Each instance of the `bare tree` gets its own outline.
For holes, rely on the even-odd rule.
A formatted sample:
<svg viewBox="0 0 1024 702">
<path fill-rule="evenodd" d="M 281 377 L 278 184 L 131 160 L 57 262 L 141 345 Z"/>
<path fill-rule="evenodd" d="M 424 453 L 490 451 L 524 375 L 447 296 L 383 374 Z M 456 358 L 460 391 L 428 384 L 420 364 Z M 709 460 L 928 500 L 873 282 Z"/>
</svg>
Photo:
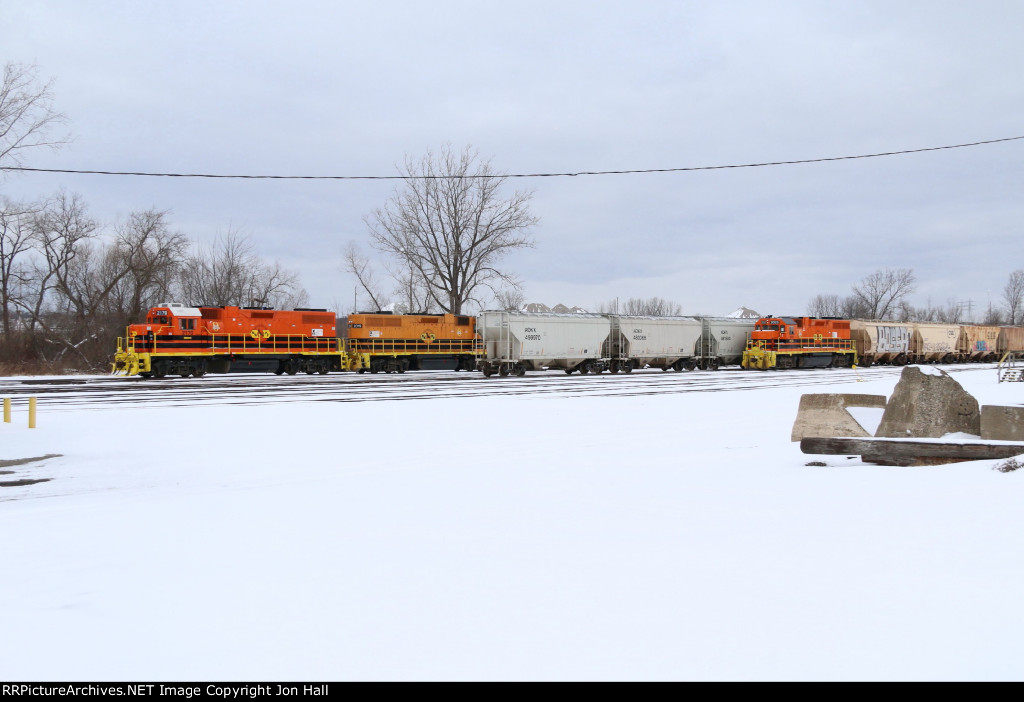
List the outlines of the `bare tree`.
<svg viewBox="0 0 1024 702">
<path fill-rule="evenodd" d="M 189 242 L 184 234 L 172 231 L 167 221 L 168 211 L 151 210 L 130 213 L 127 220 L 116 226 L 117 238 L 109 253 L 108 275 L 116 281 L 106 301 L 107 310 L 122 325 L 141 318 L 147 309 L 170 298 L 182 262 L 185 256 Z"/>
<path fill-rule="evenodd" d="M 36 148 L 58 148 L 69 140 L 67 136 L 51 137 L 53 128 L 65 122 L 66 116 L 55 110 L 53 105 L 52 80 L 42 83 L 38 79 L 38 71 L 35 66 L 15 63 L 6 63 L 3 70 L 3 78 L 0 84 L 0 167 L 22 165 L 24 152 Z"/>
<path fill-rule="evenodd" d="M 5 342 L 9 342 L 13 332 L 11 311 L 20 297 L 19 291 L 28 278 L 27 268 L 24 264 L 25 255 L 31 251 L 33 244 L 31 223 L 37 209 L 33 206 L 12 203 L 4 200 L 0 202 L 0 323 L 3 327 L 3 337 Z"/>
<path fill-rule="evenodd" d="M 678 316 L 682 314 L 682 305 L 660 297 L 654 296 L 649 298 L 629 298 L 623 301 L 618 298 L 602 303 L 598 307 L 599 313 L 606 313 L 636 316 Z"/>
<path fill-rule="evenodd" d="M 73 268 L 78 257 L 89 254 L 91 240 L 96 236 L 97 223 L 88 216 L 86 206 L 79 195 L 60 191 L 56 196 L 45 204 L 43 209 L 32 220 L 32 236 L 42 255 L 42 261 L 34 267 L 34 275 L 31 283 L 34 300 L 24 299 L 18 304 L 30 317 L 32 326 L 40 325 L 46 327 L 42 314 L 48 298 L 52 292 L 56 292 L 55 308 L 59 307 L 61 297 L 67 298 Z"/>
<path fill-rule="evenodd" d="M 374 247 L 399 263 L 398 269 L 410 271 L 417 285 L 422 285 L 433 303 L 446 312 L 460 313 L 468 301 L 477 301 L 478 288 L 519 287 L 519 280 L 497 267 L 501 258 L 511 251 L 534 245 L 526 231 L 538 221 L 529 211 L 530 192 L 517 191 L 507 198 L 499 193 L 507 177 L 498 173 L 469 146 L 457 155 L 446 145 L 437 156 L 429 151 L 418 163 L 407 157 L 402 173 L 405 178 L 404 185 L 396 189 L 389 203 L 366 218 Z"/>
<path fill-rule="evenodd" d="M 297 274 L 282 268 L 278 263 L 266 264 L 256 255 L 252 243 L 237 231 L 229 230 L 225 235 L 217 237 L 213 243 L 190 256 L 182 267 L 179 285 L 184 300 L 187 304 L 217 306 L 231 305 L 252 306 L 304 306 L 309 296 L 302 287 Z"/>
<path fill-rule="evenodd" d="M 355 276 L 357 282 L 369 298 L 374 309 L 381 310 L 390 303 L 376 278 L 375 273 L 369 259 L 363 255 L 358 246 L 353 242 L 349 242 L 343 253 L 343 269 Z"/>
<path fill-rule="evenodd" d="M 1012 272 L 1003 290 L 1003 298 L 1005 302 L 1005 308 L 1008 315 L 1008 324 L 1015 325 L 1024 320 L 1022 313 L 1024 310 L 1024 269 L 1019 269 Z"/>
<path fill-rule="evenodd" d="M 866 277 L 859 283 L 853 286 L 853 295 L 863 308 L 864 316 L 870 319 L 884 319 L 894 313 L 900 301 L 914 290 L 915 277 L 911 269 L 887 269 L 879 270 Z"/>
<path fill-rule="evenodd" d="M 511 288 L 499 291 L 495 295 L 495 299 L 496 303 L 500 309 L 508 311 L 517 311 L 522 310 L 525 304 L 525 294 L 522 289 L 516 288 Z"/>
<path fill-rule="evenodd" d="M 818 294 L 808 304 L 808 315 L 814 317 L 839 317 L 842 303 L 840 296 L 832 294 Z"/>
</svg>

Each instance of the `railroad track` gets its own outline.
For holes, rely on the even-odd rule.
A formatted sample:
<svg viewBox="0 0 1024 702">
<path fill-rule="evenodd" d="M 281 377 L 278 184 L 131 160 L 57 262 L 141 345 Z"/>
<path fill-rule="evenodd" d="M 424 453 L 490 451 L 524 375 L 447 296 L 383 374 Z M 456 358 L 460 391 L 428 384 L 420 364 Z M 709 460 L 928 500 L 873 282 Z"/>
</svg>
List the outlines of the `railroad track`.
<svg viewBox="0 0 1024 702">
<path fill-rule="evenodd" d="M 340 374 L 321 376 L 228 375 L 186 379 L 177 378 L 160 380 L 103 376 L 85 376 L 14 379 L 0 379 L 0 397 L 10 397 L 15 406 L 27 404 L 29 396 L 37 397 L 40 406 L 50 411 L 73 411 L 85 408 L 96 411 L 152 406 L 255 405 L 294 402 L 350 402 L 440 399 L 501 396 L 547 396 L 554 397 L 663 395 L 696 392 L 738 391 L 778 387 L 815 387 L 896 377 L 902 372 L 902 367 L 879 366 L 862 369 L 827 369 L 784 371 L 744 371 L 733 367 L 718 371 L 662 372 L 658 370 L 635 371 L 631 374 L 568 376 L 561 372 L 533 373 L 521 378 L 484 378 L 480 373 L 428 372 L 385 375 Z M 952 374 L 989 371 L 995 366 L 991 364 L 939 366 Z"/>
</svg>

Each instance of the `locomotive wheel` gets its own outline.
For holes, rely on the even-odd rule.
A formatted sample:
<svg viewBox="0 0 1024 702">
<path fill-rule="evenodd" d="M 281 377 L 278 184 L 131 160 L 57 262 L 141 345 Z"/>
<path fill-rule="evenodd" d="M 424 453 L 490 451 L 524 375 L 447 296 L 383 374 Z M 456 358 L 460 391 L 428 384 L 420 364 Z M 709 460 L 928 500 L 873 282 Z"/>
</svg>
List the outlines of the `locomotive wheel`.
<svg viewBox="0 0 1024 702">
<path fill-rule="evenodd" d="M 329 369 L 326 364 L 322 364 L 318 370 L 318 373 L 322 375 L 326 375 L 329 373 Z"/>
<path fill-rule="evenodd" d="M 279 368 L 274 371 L 275 375 L 281 376 L 284 372 L 283 369 L 279 367 Z"/>
</svg>

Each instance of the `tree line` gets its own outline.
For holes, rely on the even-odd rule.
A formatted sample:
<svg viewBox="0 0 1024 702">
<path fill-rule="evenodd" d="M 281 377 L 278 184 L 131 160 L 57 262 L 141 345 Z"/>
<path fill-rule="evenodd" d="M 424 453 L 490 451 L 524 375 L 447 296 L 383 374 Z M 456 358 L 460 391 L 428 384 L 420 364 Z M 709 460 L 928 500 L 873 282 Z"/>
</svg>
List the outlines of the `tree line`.
<svg viewBox="0 0 1024 702">
<path fill-rule="evenodd" d="M 38 372 L 71 369 L 98 371 L 108 364 L 117 336 L 123 335 L 127 324 L 140 322 L 151 307 L 171 300 L 191 305 L 240 305 L 288 307 L 307 305 L 308 296 L 295 273 L 258 257 L 251 242 L 235 230 L 217 237 L 211 245 L 194 245 L 185 234 L 172 228 L 168 212 L 155 209 L 132 212 L 122 220 L 105 226 L 91 217 L 82 197 L 62 191 L 39 203 L 18 203 L 0 198 L 0 359 L 7 372 Z"/>
<path fill-rule="evenodd" d="M 1017 325 L 1024 322 L 1024 269 L 1011 272 L 1002 291 L 1001 304 L 995 305 L 990 302 L 979 317 L 965 302 L 951 299 L 944 305 L 928 304 L 922 307 L 913 306 L 907 298 L 915 291 L 916 278 L 912 269 L 893 269 L 885 268 L 874 272 L 852 286 L 850 294 L 843 296 L 832 294 L 818 294 L 808 302 L 808 316 L 900 321 L 905 322 L 931 322 L 955 324 L 970 322 L 980 322 L 987 325 Z"/>
<path fill-rule="evenodd" d="M 82 197 L 62 190 L 37 202 L 16 202 L 0 194 L 0 372 L 50 372 L 71 369 L 104 370 L 114 350 L 115 339 L 131 323 L 141 321 L 149 307 L 169 300 L 194 305 L 244 305 L 289 307 L 307 304 L 307 295 L 296 274 L 258 257 L 251 242 L 236 231 L 229 231 L 207 246 L 196 245 L 183 233 L 174 229 L 167 210 L 151 209 L 132 212 L 122 220 L 108 225 L 92 218 Z M 55 109 L 51 81 L 41 81 L 35 66 L 6 63 L 0 83 L 0 166 L 20 166 L 33 150 L 62 148 L 71 138 L 61 132 L 67 116 Z"/>
</svg>

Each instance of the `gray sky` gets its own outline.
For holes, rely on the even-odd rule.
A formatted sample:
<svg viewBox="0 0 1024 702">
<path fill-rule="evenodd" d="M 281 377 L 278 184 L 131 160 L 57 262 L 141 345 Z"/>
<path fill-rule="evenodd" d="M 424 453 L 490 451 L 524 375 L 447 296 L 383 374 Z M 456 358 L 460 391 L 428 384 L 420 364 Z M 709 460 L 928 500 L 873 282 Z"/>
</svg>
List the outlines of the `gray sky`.
<svg viewBox="0 0 1024 702">
<path fill-rule="evenodd" d="M 137 2 L 0 0 L 0 62 L 33 62 L 56 83 L 57 106 L 70 117 L 75 142 L 57 153 L 36 153 L 27 165 L 45 168 L 299 175 L 395 175 L 397 162 L 449 142 L 458 149 L 469 143 L 509 173 L 689 167 L 837 156 L 944 145 L 1024 135 L 1024 4 L 1016 0 L 964 2 L 429 2 Z M 509 186 L 534 190 L 536 248 L 509 257 L 507 267 L 523 277 L 528 301 L 589 306 L 611 298 L 656 295 L 678 301 L 687 313 L 726 314 L 742 304 L 765 313 L 802 313 L 815 293 L 848 294 L 851 285 L 880 267 L 913 268 L 919 281 L 914 304 L 972 300 L 978 309 L 999 302 L 1008 273 L 1024 266 L 1019 237 L 1024 214 L 1024 141 L 860 161 L 721 171 L 515 180 Z M 0 186 L 9 197 L 39 198 L 62 186 L 85 197 L 94 218 L 110 222 L 136 209 L 171 209 L 174 225 L 201 243 L 230 228 L 242 229 L 264 255 L 300 272 L 314 305 L 351 304 L 354 281 L 341 271 L 341 249 L 351 239 L 368 249 L 364 216 L 387 201 L 393 182 L 227 181 L 32 174 L 10 176 Z"/>
</svg>

